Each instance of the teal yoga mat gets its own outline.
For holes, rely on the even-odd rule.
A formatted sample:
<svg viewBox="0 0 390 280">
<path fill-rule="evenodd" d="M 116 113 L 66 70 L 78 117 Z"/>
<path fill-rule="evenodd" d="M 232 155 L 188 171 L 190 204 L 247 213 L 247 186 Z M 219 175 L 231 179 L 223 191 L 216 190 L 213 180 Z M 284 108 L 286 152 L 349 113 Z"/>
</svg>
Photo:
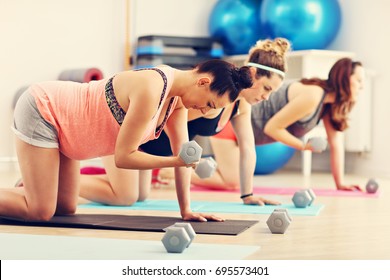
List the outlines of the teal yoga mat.
<svg viewBox="0 0 390 280">
<path fill-rule="evenodd" d="M 286 208 L 291 215 L 314 216 L 318 215 L 325 205 L 318 204 L 314 204 L 306 208 L 296 208 L 294 204 L 270 205 L 261 206 L 253 205 L 246 205 L 240 202 L 229 202 L 191 201 L 191 207 L 194 212 L 204 212 L 227 213 L 250 214 L 271 214 L 275 208 Z M 131 206 L 112 206 L 95 203 L 81 204 L 78 208 L 91 209 L 109 209 L 140 210 L 165 211 L 179 211 L 178 201 L 174 200 L 147 200 L 143 202 L 138 202 Z"/>
</svg>

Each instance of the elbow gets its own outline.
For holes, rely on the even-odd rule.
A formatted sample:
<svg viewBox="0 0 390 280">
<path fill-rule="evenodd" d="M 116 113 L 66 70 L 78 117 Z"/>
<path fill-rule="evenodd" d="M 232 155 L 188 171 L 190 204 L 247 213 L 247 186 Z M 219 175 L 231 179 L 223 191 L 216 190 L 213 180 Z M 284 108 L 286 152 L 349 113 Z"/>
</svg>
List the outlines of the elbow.
<svg viewBox="0 0 390 280">
<path fill-rule="evenodd" d="M 271 137 L 271 136 L 273 129 L 271 125 L 270 126 L 269 121 L 265 126 L 263 131 L 266 135 Z"/>
<path fill-rule="evenodd" d="M 133 154 L 137 152 L 137 150 L 133 150 L 135 151 L 116 152 L 114 156 L 114 159 L 115 165 L 117 168 L 126 169 L 142 169 L 139 163 L 140 162 L 136 160 L 137 158 L 137 156 Z"/>
<path fill-rule="evenodd" d="M 124 166 L 126 166 L 125 162 L 126 162 L 123 156 L 121 156 L 115 155 L 115 166 L 118 168 L 127 168 Z"/>
<path fill-rule="evenodd" d="M 127 169 L 132 168 L 131 166 L 131 162 L 129 159 L 130 154 L 126 152 L 120 152 L 122 153 L 116 152 L 114 156 L 114 158 L 115 166 L 118 168 L 122 168 Z"/>
</svg>

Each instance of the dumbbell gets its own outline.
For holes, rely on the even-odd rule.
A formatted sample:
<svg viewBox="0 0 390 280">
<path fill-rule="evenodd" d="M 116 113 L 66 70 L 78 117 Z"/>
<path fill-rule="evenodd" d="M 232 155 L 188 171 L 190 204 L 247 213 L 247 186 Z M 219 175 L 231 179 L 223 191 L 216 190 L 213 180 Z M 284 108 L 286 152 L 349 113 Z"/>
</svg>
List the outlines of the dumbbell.
<svg viewBox="0 0 390 280">
<path fill-rule="evenodd" d="M 167 252 L 172 253 L 182 253 L 185 249 L 189 247 L 196 235 L 196 234 L 192 227 L 190 223 L 177 222 L 173 225 L 168 227 L 163 230 L 166 232 L 161 240 Z"/>
<path fill-rule="evenodd" d="M 190 164 L 199 161 L 201 157 L 203 149 L 202 148 L 196 141 L 192 140 L 183 144 L 181 150 L 179 154 L 180 158 L 187 164 Z"/>
<path fill-rule="evenodd" d="M 327 147 L 327 140 L 321 137 L 312 137 L 314 138 L 310 138 L 308 141 L 313 149 L 313 151 L 318 152 L 323 152 Z"/>
<path fill-rule="evenodd" d="M 378 191 L 379 185 L 375 179 L 371 178 L 372 179 L 369 179 L 366 185 L 366 192 L 369 193 L 376 193 L 377 189 Z"/>
<path fill-rule="evenodd" d="M 306 207 L 311 205 L 316 197 L 312 189 L 306 189 L 304 190 L 300 190 L 295 192 L 292 198 L 293 204 L 294 202 L 295 207 L 300 208 L 306 208 Z"/>
<path fill-rule="evenodd" d="M 217 167 L 217 164 L 215 160 L 211 157 L 208 157 L 204 159 L 200 161 L 200 162 L 195 169 L 195 172 L 201 179 L 211 177 L 214 173 Z"/>
<path fill-rule="evenodd" d="M 275 209 L 271 215 L 269 217 L 266 223 L 267 223 L 268 227 L 272 233 L 276 233 L 283 234 L 287 229 L 291 223 L 292 221 L 291 217 L 286 209 L 280 208 L 282 209 Z"/>
</svg>

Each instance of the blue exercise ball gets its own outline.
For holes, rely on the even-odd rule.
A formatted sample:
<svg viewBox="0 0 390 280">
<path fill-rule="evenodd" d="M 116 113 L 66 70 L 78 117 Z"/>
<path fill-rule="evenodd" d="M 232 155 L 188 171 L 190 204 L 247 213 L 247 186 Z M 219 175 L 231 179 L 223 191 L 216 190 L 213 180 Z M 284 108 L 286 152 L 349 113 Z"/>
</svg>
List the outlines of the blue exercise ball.
<svg viewBox="0 0 390 280">
<path fill-rule="evenodd" d="M 224 52 L 229 55 L 243 54 L 247 54 L 250 48 L 259 40 L 264 37 L 260 24 L 259 14 L 260 12 L 261 0 L 219 0 L 213 8 L 210 15 L 208 24 L 210 36 L 220 41 L 224 49 Z"/>
<path fill-rule="evenodd" d="M 276 171 L 281 168 L 291 159 L 295 152 L 295 149 L 282 143 L 278 142 L 268 144 L 255 146 L 256 150 L 257 159 L 255 169 L 255 174 L 270 174 Z"/>
<path fill-rule="evenodd" d="M 260 10 L 259 16 L 262 27 L 270 37 L 283 37 L 289 39 L 294 50 L 315 49 L 325 49 L 335 38 L 340 28 L 341 22 L 341 8 L 337 0 L 263 0 Z"/>
</svg>

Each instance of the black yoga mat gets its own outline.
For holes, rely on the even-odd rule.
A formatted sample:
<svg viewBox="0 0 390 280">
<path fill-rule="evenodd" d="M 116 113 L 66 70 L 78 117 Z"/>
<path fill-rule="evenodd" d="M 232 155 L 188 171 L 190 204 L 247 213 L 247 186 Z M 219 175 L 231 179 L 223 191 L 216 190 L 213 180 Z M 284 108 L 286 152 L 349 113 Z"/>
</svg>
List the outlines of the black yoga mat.
<svg viewBox="0 0 390 280">
<path fill-rule="evenodd" d="M 71 216 L 56 216 L 47 222 L 29 222 L 0 218 L 0 225 L 36 226 L 43 227 L 54 227 L 77 228 L 101 229 L 112 230 L 142 231 L 157 232 L 163 232 L 163 229 L 177 222 L 183 222 L 183 219 L 172 217 L 150 216 L 111 215 L 105 214 L 78 214 Z M 190 222 L 192 226 L 197 234 L 231 235 L 237 235 L 257 223 L 259 221 L 251 220 L 226 220 L 223 222 L 215 222 L 211 221 L 207 222 Z"/>
</svg>

